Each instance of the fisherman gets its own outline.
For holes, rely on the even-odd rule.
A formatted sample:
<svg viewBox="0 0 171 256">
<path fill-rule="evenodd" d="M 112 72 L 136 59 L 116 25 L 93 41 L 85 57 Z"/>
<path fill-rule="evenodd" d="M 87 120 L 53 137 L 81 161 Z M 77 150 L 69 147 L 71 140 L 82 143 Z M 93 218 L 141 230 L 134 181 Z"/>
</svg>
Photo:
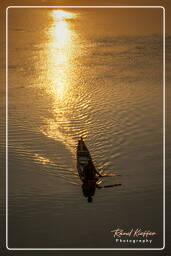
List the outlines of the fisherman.
<svg viewBox="0 0 171 256">
<path fill-rule="evenodd" d="M 77 168 L 81 179 L 83 183 L 82 186 L 83 195 L 88 199 L 88 202 L 92 202 L 93 198 L 92 197 L 94 196 L 96 188 L 101 189 L 101 188 L 118 186 L 122 185 L 120 184 L 116 184 L 105 186 L 100 186 L 98 181 L 100 177 L 105 177 L 105 176 L 100 174 L 96 169 L 93 163 L 90 153 L 85 144 L 82 137 L 81 137 L 78 142 L 77 151 Z"/>
<path fill-rule="evenodd" d="M 96 188 L 96 182 L 85 181 L 82 185 L 82 190 L 85 197 L 87 197 L 87 199 L 89 203 L 93 201 L 92 195 L 93 196 L 94 196 Z"/>
</svg>

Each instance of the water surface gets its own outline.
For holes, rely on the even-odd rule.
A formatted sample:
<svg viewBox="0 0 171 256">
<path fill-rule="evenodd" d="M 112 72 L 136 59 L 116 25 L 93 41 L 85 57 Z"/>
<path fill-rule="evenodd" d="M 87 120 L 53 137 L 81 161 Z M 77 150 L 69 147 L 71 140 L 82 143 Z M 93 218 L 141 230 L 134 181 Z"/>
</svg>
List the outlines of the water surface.
<svg viewBox="0 0 171 256">
<path fill-rule="evenodd" d="M 116 244 L 110 232 L 113 228 L 119 227 L 124 229 L 139 228 L 155 231 L 157 235 L 151 244 L 144 247 L 162 247 L 162 179 L 163 175 L 162 114 L 163 81 L 162 74 L 162 36 L 153 34 L 141 36 L 116 35 L 113 28 L 112 17 L 104 24 L 101 16 L 94 11 L 69 10 L 61 12 L 57 10 L 11 9 L 9 13 L 9 187 L 9 247 L 47 247 L 58 248 L 83 247 L 87 248 L 104 247 L 112 248 L 133 246 L 138 247 L 145 245 Z M 103 174 L 108 174 L 114 176 L 102 179 L 102 186 L 118 183 L 123 183 L 120 187 L 96 190 L 93 203 L 89 204 L 83 195 L 81 187 L 81 182 L 77 174 L 75 154 L 77 141 L 80 136 L 84 138 L 98 170 Z"/>
</svg>

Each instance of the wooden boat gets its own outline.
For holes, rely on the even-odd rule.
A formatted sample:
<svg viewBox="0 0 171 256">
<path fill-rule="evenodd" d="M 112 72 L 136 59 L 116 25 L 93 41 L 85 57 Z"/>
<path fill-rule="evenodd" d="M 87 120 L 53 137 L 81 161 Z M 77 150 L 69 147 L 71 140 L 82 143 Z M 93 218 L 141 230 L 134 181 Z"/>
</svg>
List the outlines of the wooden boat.
<svg viewBox="0 0 171 256">
<path fill-rule="evenodd" d="M 83 194 L 88 200 L 88 202 L 92 202 L 93 198 L 92 197 L 94 196 L 96 188 L 104 188 L 118 186 L 122 185 L 120 184 L 116 184 L 105 186 L 99 186 L 98 183 L 99 177 L 104 177 L 106 176 L 102 176 L 96 169 L 94 165 L 89 151 L 82 138 L 82 136 L 80 140 L 78 140 L 77 151 L 77 167 L 80 178 L 82 181 L 83 182 L 82 187 Z"/>
<path fill-rule="evenodd" d="M 81 138 L 78 142 L 77 149 L 77 167 L 80 178 L 83 182 L 89 182 L 96 183 L 97 180 L 100 175 L 96 170 L 95 166 L 94 165 L 89 151 L 82 138 L 81 136 Z"/>
</svg>

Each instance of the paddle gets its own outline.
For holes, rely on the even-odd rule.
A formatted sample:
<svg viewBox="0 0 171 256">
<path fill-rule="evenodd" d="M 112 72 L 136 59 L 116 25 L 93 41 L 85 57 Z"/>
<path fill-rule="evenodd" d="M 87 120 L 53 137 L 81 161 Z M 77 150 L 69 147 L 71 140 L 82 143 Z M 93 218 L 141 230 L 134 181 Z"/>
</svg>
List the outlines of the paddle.
<svg viewBox="0 0 171 256">
<path fill-rule="evenodd" d="M 103 174 L 105 175 L 99 174 L 99 176 L 100 178 L 109 177 L 121 176 L 123 175 L 115 174 Z"/>
<path fill-rule="evenodd" d="M 102 186 L 96 185 L 96 187 L 100 189 L 103 188 L 108 188 L 116 186 L 121 186 L 123 184 L 114 184 L 112 185 L 108 185 Z"/>
</svg>

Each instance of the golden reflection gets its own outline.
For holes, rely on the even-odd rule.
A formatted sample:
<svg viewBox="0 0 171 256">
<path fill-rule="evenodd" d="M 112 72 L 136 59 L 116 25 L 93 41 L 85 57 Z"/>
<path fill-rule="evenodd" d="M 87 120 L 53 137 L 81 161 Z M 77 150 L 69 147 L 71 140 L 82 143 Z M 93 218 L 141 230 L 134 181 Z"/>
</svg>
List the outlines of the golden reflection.
<svg viewBox="0 0 171 256">
<path fill-rule="evenodd" d="M 50 14 L 52 21 L 51 25 L 48 31 L 48 35 L 49 39 L 48 44 L 48 51 L 47 55 L 49 67 L 48 68 L 48 79 L 50 82 L 48 90 L 48 93 L 52 95 L 56 103 L 57 102 L 62 101 L 64 98 L 65 93 L 67 89 L 67 85 L 69 84 L 69 80 L 71 67 L 71 59 L 73 52 L 73 43 L 72 36 L 73 38 L 73 33 L 70 27 L 69 20 L 67 19 L 72 19 L 75 15 L 67 11 L 57 10 L 51 10 Z"/>
<path fill-rule="evenodd" d="M 57 19 L 58 20 L 63 20 L 70 19 L 74 18 L 75 14 L 67 11 L 61 10 L 53 10 L 52 13 L 53 17 Z"/>
<path fill-rule="evenodd" d="M 36 153 L 35 152 L 34 156 L 36 160 L 37 161 L 41 162 L 43 164 L 51 163 L 51 161 L 49 159 L 42 156 Z"/>
<path fill-rule="evenodd" d="M 75 32 L 71 28 L 71 21 L 76 15 L 68 11 L 58 10 L 51 10 L 49 13 L 51 23 L 47 32 L 47 36 L 48 38 L 46 50 L 47 62 L 47 70 L 46 79 L 48 82 L 46 86 L 46 93 L 50 96 L 52 105 L 52 112 L 53 118 L 47 120 L 46 124 L 41 130 L 45 135 L 51 138 L 56 139 L 60 141 L 66 145 L 70 147 L 70 152 L 72 150 L 68 143 L 73 145 L 73 142 L 69 135 L 69 126 L 68 113 L 70 113 L 68 103 L 69 105 L 72 97 L 73 99 L 72 90 L 72 86 L 73 72 L 73 64 L 74 66 L 73 58 L 75 54 L 74 48 L 76 48 L 75 44 L 77 39 Z"/>
<path fill-rule="evenodd" d="M 60 49 L 64 49 L 65 46 L 66 48 L 68 43 L 69 44 L 71 32 L 70 33 L 69 27 L 66 21 L 64 20 L 59 20 L 58 22 L 58 19 L 55 25 L 54 25 L 52 33 L 53 33 L 53 40 L 56 45 L 57 48 Z"/>
</svg>

